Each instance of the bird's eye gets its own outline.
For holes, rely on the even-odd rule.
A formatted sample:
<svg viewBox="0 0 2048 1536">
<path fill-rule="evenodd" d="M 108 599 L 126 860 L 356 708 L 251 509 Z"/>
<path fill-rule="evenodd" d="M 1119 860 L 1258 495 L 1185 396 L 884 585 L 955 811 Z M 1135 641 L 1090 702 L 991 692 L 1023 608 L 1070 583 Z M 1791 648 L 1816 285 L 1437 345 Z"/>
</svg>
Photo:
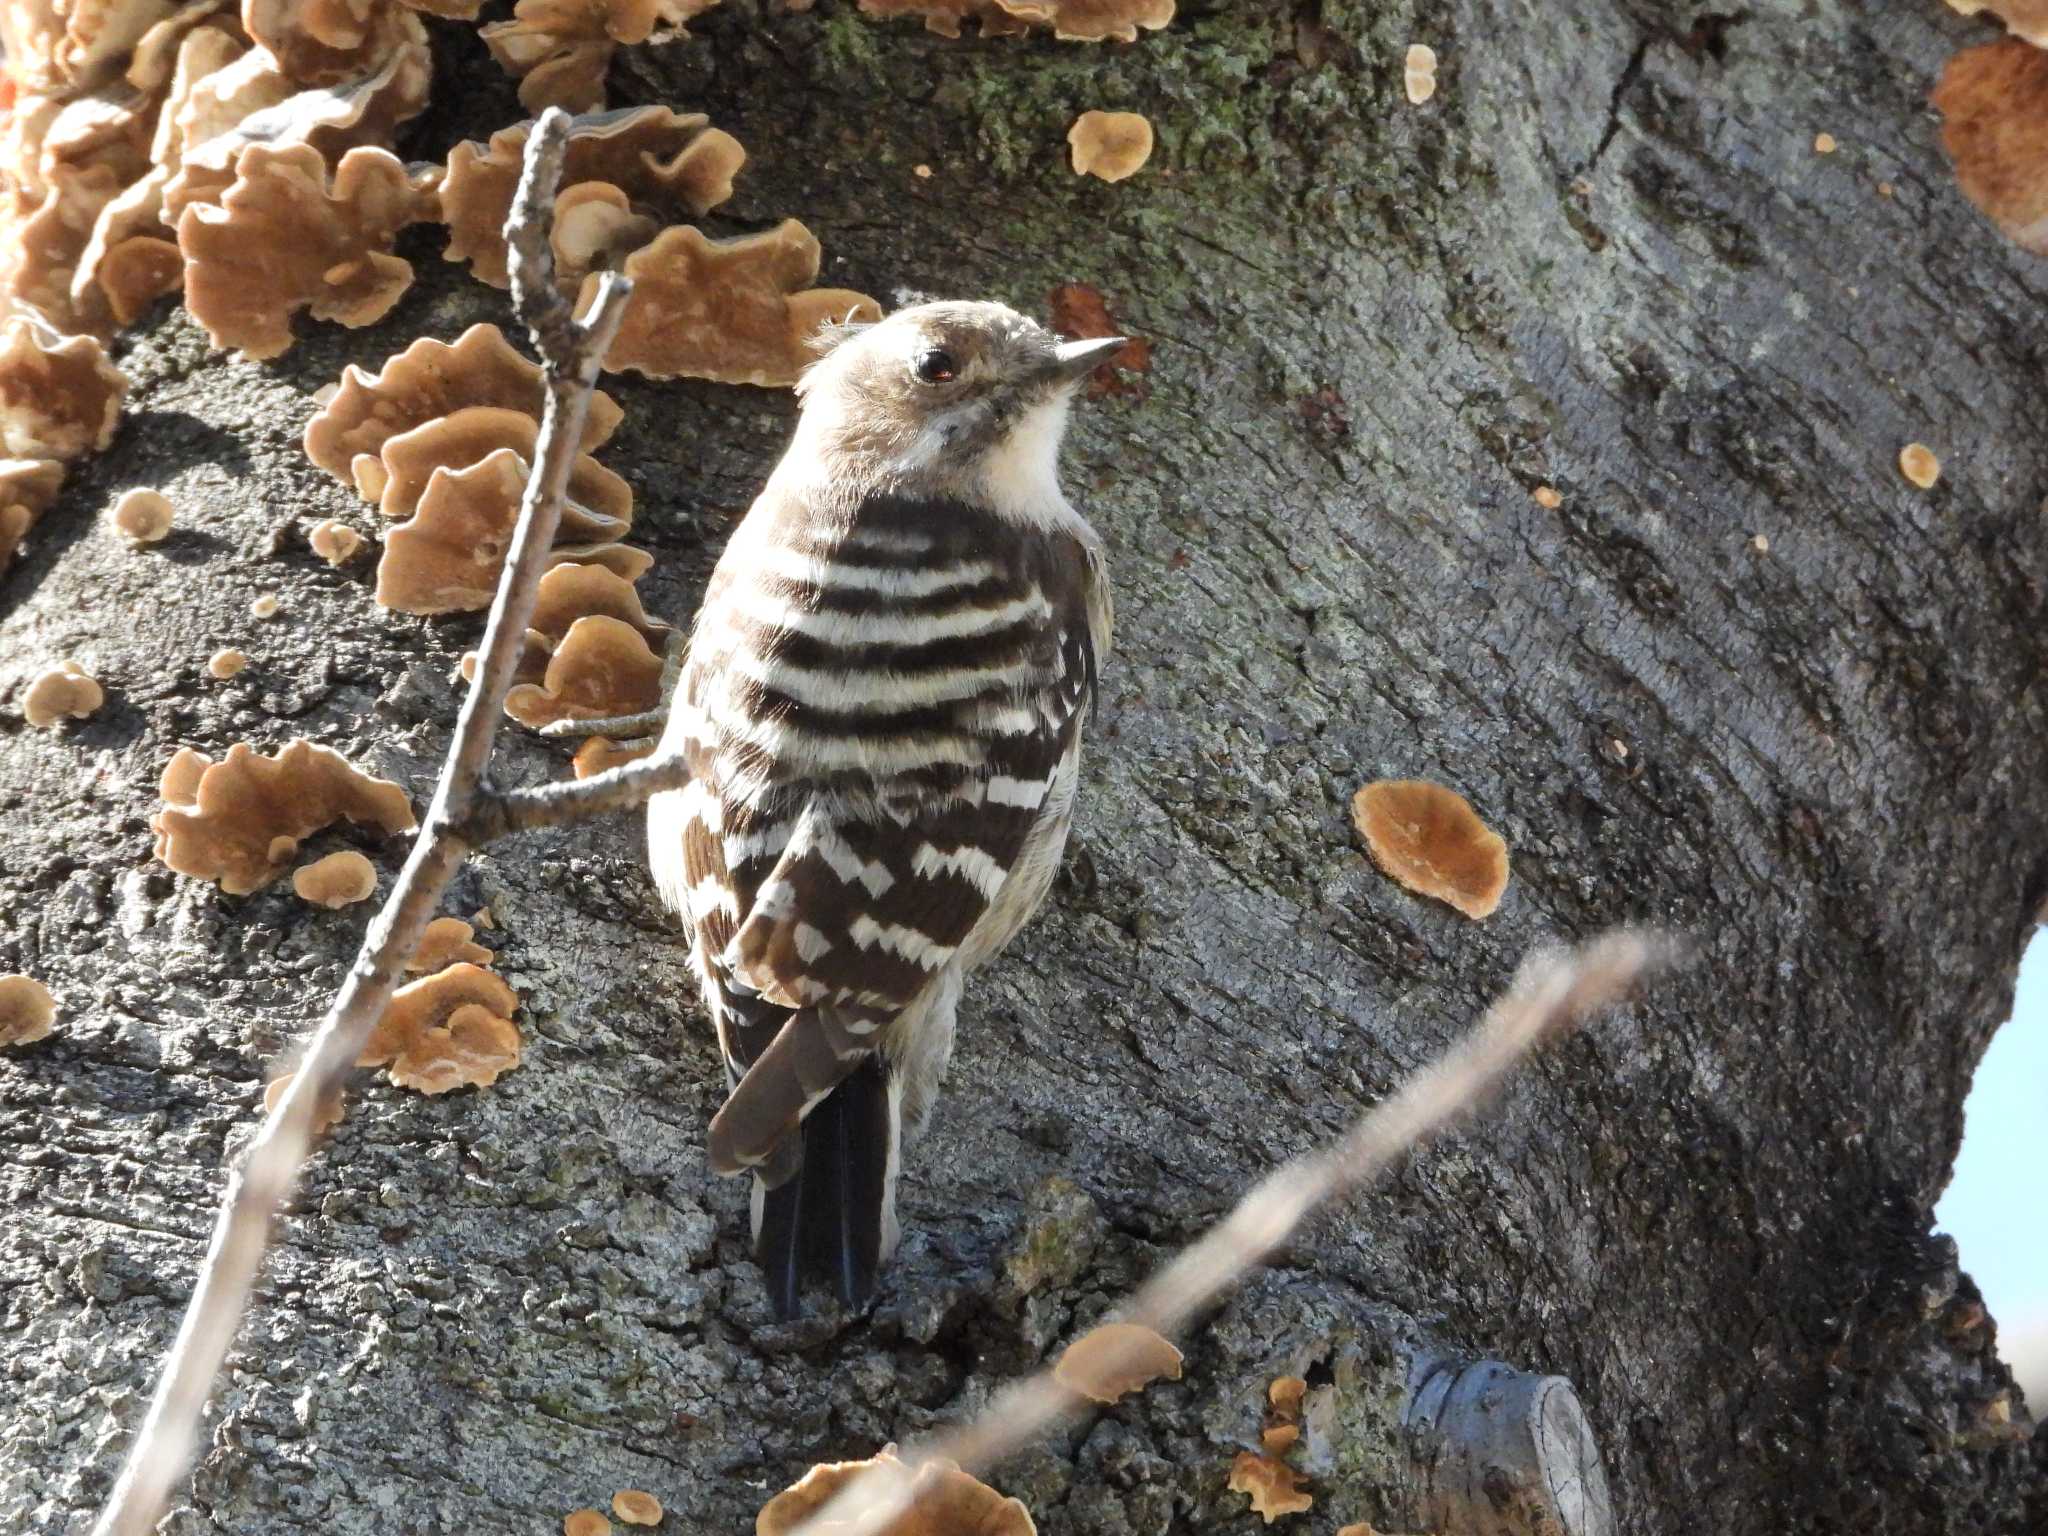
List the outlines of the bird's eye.
<svg viewBox="0 0 2048 1536">
<path fill-rule="evenodd" d="M 956 377 L 957 365 L 952 355 L 941 348 L 928 348 L 919 352 L 912 360 L 912 373 L 923 384 L 933 385 L 950 382 Z"/>
</svg>

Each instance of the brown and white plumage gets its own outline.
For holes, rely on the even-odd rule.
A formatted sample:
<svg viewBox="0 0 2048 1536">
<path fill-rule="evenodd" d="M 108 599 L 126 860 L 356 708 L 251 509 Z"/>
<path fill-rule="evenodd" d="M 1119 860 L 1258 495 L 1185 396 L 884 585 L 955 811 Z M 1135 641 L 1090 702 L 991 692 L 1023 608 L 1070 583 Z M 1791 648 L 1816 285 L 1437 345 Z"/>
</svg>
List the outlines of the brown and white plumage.
<svg viewBox="0 0 2048 1536">
<path fill-rule="evenodd" d="M 962 977 L 1012 939 L 1045 897 L 1070 825 L 1084 720 L 1109 638 L 1110 608 L 1100 542 L 1059 490 L 1055 463 L 1070 395 L 1106 344 L 1068 344 L 999 304 L 921 305 L 839 340 L 806 377 L 798 436 L 713 572 L 673 702 L 663 746 L 684 754 L 693 782 L 650 803 L 650 850 L 658 883 L 693 931 L 692 959 L 717 1024 L 733 1092 L 711 1127 L 709 1157 L 718 1172 L 756 1174 L 756 1241 L 779 1307 L 790 1312 L 804 1270 L 826 1270 L 847 1303 L 863 1299 L 896 1238 L 892 1191 L 902 1128 L 920 1123 L 946 1064 Z"/>
</svg>

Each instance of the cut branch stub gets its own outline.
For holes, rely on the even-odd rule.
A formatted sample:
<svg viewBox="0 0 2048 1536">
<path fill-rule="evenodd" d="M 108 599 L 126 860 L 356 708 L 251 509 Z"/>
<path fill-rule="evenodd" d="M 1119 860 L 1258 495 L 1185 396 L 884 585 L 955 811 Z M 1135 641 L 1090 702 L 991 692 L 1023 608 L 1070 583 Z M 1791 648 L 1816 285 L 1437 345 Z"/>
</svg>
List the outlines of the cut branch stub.
<svg viewBox="0 0 2048 1536">
<path fill-rule="evenodd" d="M 602 182 L 621 190 L 633 204 L 699 217 L 731 196 L 733 178 L 745 160 L 744 148 L 730 135 L 711 127 L 705 114 L 682 114 L 662 106 L 646 106 L 572 119 L 564 152 L 562 182 L 565 192 L 582 183 Z M 449 227 L 446 259 L 470 262 L 473 277 L 500 288 L 510 285 L 504 231 L 531 122 L 498 130 L 486 144 L 467 140 L 451 149 L 440 193 L 443 220 Z"/>
<path fill-rule="evenodd" d="M 374 375 L 352 365 L 305 430 L 305 449 L 310 459 L 339 480 L 350 483 L 356 456 L 378 454 L 389 439 L 468 407 L 486 406 L 520 411 L 538 423 L 546 398 L 542 370 L 517 352 L 495 324 L 472 325 L 453 344 L 423 337 L 389 358 Z M 623 413 L 609 395 L 594 391 L 580 446 L 587 454 L 602 445 L 617 428 Z"/>
<path fill-rule="evenodd" d="M 1563 1377 L 1520 1372 L 1500 1361 L 1439 1364 L 1428 1370 L 1413 1392 L 1407 1409 L 1412 1525 L 1443 1536 L 1615 1536 L 1615 1514 L 1598 1447 L 1572 1384 Z"/>
</svg>

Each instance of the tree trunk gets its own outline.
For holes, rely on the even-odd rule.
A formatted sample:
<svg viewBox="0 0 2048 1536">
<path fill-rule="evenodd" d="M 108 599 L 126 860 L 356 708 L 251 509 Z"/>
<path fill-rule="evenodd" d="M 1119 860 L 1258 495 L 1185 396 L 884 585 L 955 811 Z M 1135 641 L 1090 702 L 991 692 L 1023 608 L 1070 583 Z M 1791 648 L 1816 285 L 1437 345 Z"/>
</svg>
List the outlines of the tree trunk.
<svg viewBox="0 0 2048 1536">
<path fill-rule="evenodd" d="M 1523 1075 L 1495 1111 L 1314 1227 L 1188 1340 L 1185 1378 L 1088 1417 L 990 1476 L 1055 1535 L 1260 1529 L 1226 1479 L 1281 1373 L 1310 1381 L 1304 1529 L 1537 1530 L 1537 1520 L 1424 1489 L 1423 1378 L 1484 1357 L 1574 1385 L 1625 1531 L 2018 1532 L 2048 1523 L 2048 1452 L 1993 1351 L 1993 1327 L 1928 1216 L 1959 1141 L 1963 1097 L 2048 887 L 2048 710 L 2040 684 L 2048 447 L 2039 261 L 2007 248 L 1957 194 L 1925 99 L 1948 52 L 1988 34 L 1939 5 L 1406 4 L 1197 2 L 1134 47 L 932 37 L 830 0 L 800 16 L 729 0 L 685 42 L 621 52 L 611 99 L 706 109 L 752 156 L 715 233 L 801 216 L 829 253 L 823 281 L 883 296 L 994 296 L 1042 314 L 1056 284 L 1091 283 L 1155 358 L 1135 389 L 1079 410 L 1066 478 L 1108 541 L 1120 615 L 1072 859 L 1046 914 L 969 992 L 950 1083 L 903 1182 L 906 1241 L 873 1314 L 774 1325 L 745 1252 L 745 1190 L 707 1174 L 701 1138 L 723 1084 L 675 928 L 648 886 L 637 818 L 501 843 L 469 865 L 447 911 L 494 913 L 496 966 L 521 993 L 528 1059 L 494 1087 L 433 1100 L 365 1080 L 308 1175 L 172 1529 L 535 1532 L 625 1486 L 657 1492 L 676 1531 L 733 1532 L 804 1469 L 959 1419 L 1082 1329 L 1275 1162 L 1327 1139 L 1451 1038 L 1537 944 L 1640 921 L 1690 936 L 1690 968 Z M 112 450 L 78 469 L 0 589 L 9 696 L 58 657 L 87 661 L 111 696 L 95 719 L 0 744 L 0 968 L 40 975 L 64 1009 L 56 1038 L 1 1055 L 0 1524 L 81 1531 L 117 1469 L 266 1076 L 337 985 L 366 919 L 175 877 L 150 858 L 157 775 L 174 749 L 312 737 L 426 797 L 455 713 L 450 671 L 481 625 L 379 610 L 365 560 L 336 572 L 305 547 L 317 519 L 374 520 L 300 452 L 311 391 L 420 337 L 510 316 L 423 228 L 405 238 L 420 281 L 374 330 L 315 325 L 275 364 L 229 362 L 171 305 L 125 338 L 131 403 Z M 790 426 L 786 392 L 608 379 L 627 416 L 605 459 L 635 484 L 649 608 L 680 623 Z M 1476 925 L 1378 875 L 1348 824 L 1351 792 L 1379 777 L 1429 777 L 1463 791 L 1512 846 L 1515 876 L 1498 914 Z M 419 160 L 525 115 L 466 24 L 436 23 L 436 102 L 399 140 Z M 1088 106 L 1143 110 L 1159 130 L 1152 166 L 1116 187 L 1070 173 L 1065 126 Z M 148 554 L 124 548 L 102 513 L 130 485 L 166 491 L 181 531 Z M 565 753 L 508 726 L 501 780 L 562 775 Z M 1408 104 L 1399 61 L 1415 40 L 1441 55 L 1435 99 Z M 1915 439 L 1944 462 L 1927 492 L 1895 467 Z M 230 644 L 254 661 L 225 684 L 204 663 Z M 363 837 L 389 880 L 402 846 Z"/>
</svg>

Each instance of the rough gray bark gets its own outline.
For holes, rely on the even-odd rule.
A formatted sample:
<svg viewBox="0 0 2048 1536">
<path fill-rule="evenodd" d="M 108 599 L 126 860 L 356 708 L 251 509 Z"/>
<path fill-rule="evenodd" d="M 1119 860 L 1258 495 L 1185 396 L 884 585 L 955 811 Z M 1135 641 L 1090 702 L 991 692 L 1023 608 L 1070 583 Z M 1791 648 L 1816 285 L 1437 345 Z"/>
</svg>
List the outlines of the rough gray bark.
<svg viewBox="0 0 2048 1536">
<path fill-rule="evenodd" d="M 729 0 L 689 44 L 623 56 L 613 97 L 705 107 L 754 154 L 726 228 L 796 213 L 826 242 L 833 284 L 1001 297 L 1037 310 L 1058 281 L 1094 282 L 1157 354 L 1145 392 L 1082 412 L 1068 472 L 1110 542 L 1122 616 L 1071 874 L 1046 915 L 972 994 L 948 1092 L 906 1181 L 906 1249 L 873 1316 L 772 1327 L 744 1254 L 743 1191 L 705 1175 L 699 1141 L 720 1086 L 673 933 L 647 887 L 634 823 L 538 834 L 477 859 L 450 910 L 490 904 L 533 1048 L 497 1088 L 436 1101 L 365 1084 L 290 1220 L 176 1529 L 534 1530 L 625 1485 L 657 1491 L 676 1530 L 732 1531 L 801 1470 L 958 1417 L 1069 1337 L 1276 1159 L 1329 1135 L 1449 1038 L 1537 940 L 1642 918 L 1694 934 L 1698 961 L 1650 1005 L 1569 1045 L 1518 1083 L 1497 1115 L 1312 1231 L 1191 1341 L 1186 1379 L 1089 1419 L 996 1475 L 1055 1534 L 1257 1529 L 1223 1481 L 1280 1372 L 1311 1378 L 1309 1530 L 1401 1518 L 1405 1361 L 1433 1346 L 1569 1377 L 1603 1448 L 1623 1530 L 2018 1531 L 2048 1516 L 2048 1437 L 2031 1438 L 1980 1305 L 1927 1218 L 1959 1137 L 1961 1100 L 2048 884 L 2040 618 L 2048 545 L 2039 263 L 2003 247 L 1954 192 L 1923 100 L 1946 52 L 1979 32 L 1941 7 L 1763 3 L 1734 15 L 1645 3 L 1197 6 L 1134 49 L 939 41 L 835 8 L 784 18 Z M 448 673 L 478 624 L 392 617 L 304 548 L 313 521 L 363 512 L 298 451 L 310 392 L 356 362 L 505 310 L 414 232 L 422 282 L 376 331 L 319 329 L 272 367 L 225 363 L 177 311 L 130 338 L 131 410 L 112 451 L 79 471 L 0 591 L 7 684 L 76 654 L 110 685 L 110 708 L 55 736 L 12 728 L 0 748 L 0 966 L 43 976 L 66 1010 L 58 1039 L 1 1057 L 0 1518 L 34 1532 L 81 1529 L 109 1482 L 273 1057 L 332 993 L 363 918 L 177 880 L 148 857 L 156 772 L 174 748 L 310 735 L 425 793 L 455 711 Z M 651 608 L 680 619 L 787 428 L 783 395 L 623 380 L 614 463 L 637 485 Z M 1404 895 L 1366 867 L 1344 807 L 1375 776 L 1431 776 L 1462 788 L 1511 842 L 1517 873 L 1501 912 L 1480 927 Z M 465 30 L 444 27 L 438 101 L 401 147 L 421 158 L 522 115 Z M 1085 106 L 1141 108 L 1161 131 L 1157 170 L 1110 189 L 1061 164 L 1064 125 Z M 170 493 L 182 531 L 150 555 L 122 549 L 99 515 L 131 483 Z M 1399 56 L 1416 39 L 1444 57 L 1430 107 L 1400 100 Z M 1892 466 L 1909 439 L 1942 452 L 1943 481 L 1916 493 Z M 563 772 L 559 749 L 523 738 L 517 773 Z M 223 685 L 203 661 L 232 642 L 256 663 Z"/>
</svg>

